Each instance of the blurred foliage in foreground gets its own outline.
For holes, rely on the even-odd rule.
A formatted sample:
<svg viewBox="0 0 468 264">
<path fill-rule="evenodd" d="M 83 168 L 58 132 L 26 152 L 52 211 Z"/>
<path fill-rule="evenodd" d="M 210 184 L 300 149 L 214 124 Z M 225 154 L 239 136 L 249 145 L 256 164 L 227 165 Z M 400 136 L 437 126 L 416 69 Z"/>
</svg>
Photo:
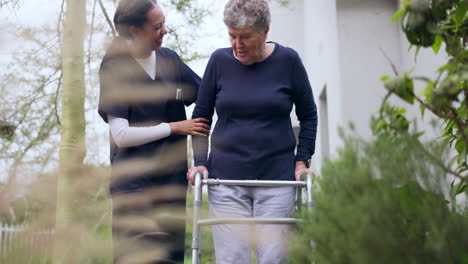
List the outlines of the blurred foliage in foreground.
<svg viewBox="0 0 468 264">
<path fill-rule="evenodd" d="M 317 181 L 315 196 L 315 206 L 313 210 L 302 215 L 305 221 L 299 225 L 292 247 L 293 263 L 312 263 L 329 264 L 395 263 L 468 263 L 468 213 L 465 208 L 462 213 L 451 210 L 446 199 L 449 187 L 445 172 L 430 160 L 418 146 L 417 136 L 407 134 L 399 137 L 381 135 L 371 142 L 366 142 L 354 136 L 344 138 L 345 146 L 339 151 L 336 159 L 327 161 L 323 166 L 322 175 Z M 444 155 L 444 144 L 433 144 L 425 146 L 440 157 Z"/>
</svg>

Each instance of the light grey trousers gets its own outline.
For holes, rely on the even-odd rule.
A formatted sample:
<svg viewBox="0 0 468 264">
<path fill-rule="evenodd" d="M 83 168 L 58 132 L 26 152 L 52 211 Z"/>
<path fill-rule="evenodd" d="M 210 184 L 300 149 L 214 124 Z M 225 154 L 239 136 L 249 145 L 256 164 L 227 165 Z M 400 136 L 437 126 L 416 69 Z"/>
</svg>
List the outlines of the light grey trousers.
<svg viewBox="0 0 468 264">
<path fill-rule="evenodd" d="M 288 257 L 287 250 L 290 233 L 290 225 L 241 225 L 221 224 L 212 227 L 216 260 L 216 264 L 249 264 L 251 260 L 252 243 L 255 247 L 257 264 L 277 264 L 287 262 Z M 211 217 L 217 218 L 224 217 L 243 217 L 268 218 L 291 217 L 294 207 L 295 191 L 295 187 L 257 187 L 227 186 L 208 186 L 208 195 Z"/>
</svg>

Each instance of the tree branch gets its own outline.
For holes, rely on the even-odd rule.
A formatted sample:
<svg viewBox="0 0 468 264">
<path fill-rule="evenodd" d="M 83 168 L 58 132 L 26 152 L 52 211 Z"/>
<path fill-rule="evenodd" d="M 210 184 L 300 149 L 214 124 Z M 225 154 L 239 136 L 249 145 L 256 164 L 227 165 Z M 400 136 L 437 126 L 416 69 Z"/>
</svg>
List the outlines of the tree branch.
<svg viewBox="0 0 468 264">
<path fill-rule="evenodd" d="M 58 109 L 59 101 L 58 103 L 60 91 L 62 83 L 63 73 L 61 70 L 60 76 L 58 81 L 56 90 L 55 94 L 54 105 L 54 112 L 56 119 L 57 122 L 60 127 L 61 125 L 61 121 L 59 116 Z"/>
<path fill-rule="evenodd" d="M 396 67 L 390 58 L 386 53 L 380 46 L 379 48 L 383 55 L 387 60 L 391 66 L 393 71 L 396 76 L 400 75 L 399 74 L 398 71 Z"/>
<path fill-rule="evenodd" d="M 50 120 L 54 113 L 55 112 L 51 111 L 44 122 L 40 128 L 38 133 L 36 137 L 30 141 L 28 145 L 21 151 L 19 157 L 15 158 L 15 160 L 13 164 L 10 168 L 9 176 L 8 181 L 8 185 L 11 186 L 14 184 L 14 180 L 16 179 L 17 169 L 26 155 L 30 149 L 40 142 L 47 138 L 54 127 L 50 125 Z"/>
<path fill-rule="evenodd" d="M 447 173 L 448 173 L 465 182 L 468 183 L 468 177 L 466 177 L 454 171 L 448 167 L 440 160 L 434 156 L 428 151 L 426 149 L 421 143 L 418 139 L 415 139 L 416 143 L 420 150 L 441 168 Z M 388 126 L 393 129 L 393 130 L 398 131 L 398 129 L 394 127 L 389 123 Z M 383 118 L 381 115 L 381 119 L 383 120 Z M 409 135 L 407 132 L 405 134 Z"/>
<path fill-rule="evenodd" d="M 103 4 L 102 0 L 99 0 L 99 3 L 101 10 L 102 11 L 109 26 L 112 32 L 114 38 L 115 37 L 117 36 L 116 31 L 110 18 L 109 17 L 107 12 Z"/>
<path fill-rule="evenodd" d="M 0 2 L 0 8 L 6 7 L 7 6 L 11 6 L 12 8 L 16 8 L 19 4 L 20 1 L 18 0 L 3 0 L 1 1 Z"/>
<path fill-rule="evenodd" d="M 390 97 L 393 93 L 394 92 L 388 92 L 382 101 L 382 102 L 379 113 L 379 119 L 384 120 L 383 113 L 383 109 L 385 106 L 385 105 Z"/>
<path fill-rule="evenodd" d="M 439 166 L 445 171 L 450 174 L 454 176 L 467 183 L 468 183 L 468 177 L 464 177 L 464 176 L 454 171 L 448 167 L 441 161 L 437 158 L 435 157 L 428 151 L 426 149 L 421 143 L 418 139 L 417 141 L 416 139 L 417 145 L 424 153 L 427 156 L 431 159 Z"/>
<path fill-rule="evenodd" d="M 442 113 L 425 102 L 420 98 L 412 91 L 409 91 L 419 103 L 428 109 L 435 115 L 439 117 L 444 119 L 448 119 L 453 121 L 457 124 L 463 138 L 466 143 L 468 144 L 468 138 L 464 131 L 468 126 L 468 124 L 462 121 L 458 115 L 455 109 L 451 106 L 449 106 L 450 111 L 452 115 Z M 426 81 L 431 80 L 425 77 L 413 77 L 414 79 Z"/>
</svg>

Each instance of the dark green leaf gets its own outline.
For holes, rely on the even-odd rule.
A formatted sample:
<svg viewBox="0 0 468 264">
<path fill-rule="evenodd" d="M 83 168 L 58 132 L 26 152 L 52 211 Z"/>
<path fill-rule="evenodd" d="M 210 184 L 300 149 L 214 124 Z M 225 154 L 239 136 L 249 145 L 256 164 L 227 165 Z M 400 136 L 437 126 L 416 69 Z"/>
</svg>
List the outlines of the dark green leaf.
<svg viewBox="0 0 468 264">
<path fill-rule="evenodd" d="M 424 117 L 424 114 L 426 109 L 425 105 L 421 104 L 419 106 L 421 114 L 421 117 Z"/>
<path fill-rule="evenodd" d="M 417 46 L 416 49 L 415 56 L 414 60 L 415 58 L 415 62 L 417 62 L 417 57 L 421 49 L 421 46 Z"/>
<path fill-rule="evenodd" d="M 406 73 L 404 73 L 392 79 L 387 79 L 384 83 L 384 87 L 389 91 L 394 93 L 400 97 L 402 99 L 411 104 L 415 103 L 414 102 L 414 87 L 413 80 L 408 77 Z"/>
<path fill-rule="evenodd" d="M 463 138 L 459 138 L 456 143 L 455 146 L 456 151 L 460 154 L 462 154 L 465 150 L 466 152 L 466 147 L 467 147 L 465 142 L 464 142 Z"/>
<path fill-rule="evenodd" d="M 454 197 L 462 193 L 466 190 L 468 186 L 465 182 L 461 181 L 457 184 L 453 184 L 453 182 L 452 181 L 451 188 L 451 193 L 452 197 Z"/>
<path fill-rule="evenodd" d="M 405 88 L 402 92 L 401 90 L 401 95 L 400 97 L 410 104 L 413 104 L 414 102 L 414 84 L 413 80 L 407 77 L 405 80 Z"/>
<path fill-rule="evenodd" d="M 453 17 L 457 27 L 457 30 L 463 22 L 467 13 L 468 7 L 467 9 L 467 5 L 465 2 L 461 2 L 456 10 L 454 15 Z"/>
</svg>

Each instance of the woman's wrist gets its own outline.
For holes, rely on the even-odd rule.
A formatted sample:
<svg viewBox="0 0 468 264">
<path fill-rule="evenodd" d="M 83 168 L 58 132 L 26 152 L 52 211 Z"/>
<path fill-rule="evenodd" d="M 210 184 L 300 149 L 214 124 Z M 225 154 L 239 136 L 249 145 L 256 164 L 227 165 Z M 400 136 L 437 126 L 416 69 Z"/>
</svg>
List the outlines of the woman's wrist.
<svg viewBox="0 0 468 264">
<path fill-rule="evenodd" d="M 180 122 L 170 122 L 169 125 L 170 129 L 170 133 L 173 134 L 177 134 L 178 128 L 178 123 Z"/>
<path fill-rule="evenodd" d="M 309 168 L 311 164 L 311 158 L 307 159 L 302 160 L 304 159 L 302 159 L 296 160 L 296 165 L 300 164 L 304 164 L 307 168 Z"/>
<path fill-rule="evenodd" d="M 296 165 L 302 165 L 307 166 L 305 161 L 296 161 Z"/>
</svg>

